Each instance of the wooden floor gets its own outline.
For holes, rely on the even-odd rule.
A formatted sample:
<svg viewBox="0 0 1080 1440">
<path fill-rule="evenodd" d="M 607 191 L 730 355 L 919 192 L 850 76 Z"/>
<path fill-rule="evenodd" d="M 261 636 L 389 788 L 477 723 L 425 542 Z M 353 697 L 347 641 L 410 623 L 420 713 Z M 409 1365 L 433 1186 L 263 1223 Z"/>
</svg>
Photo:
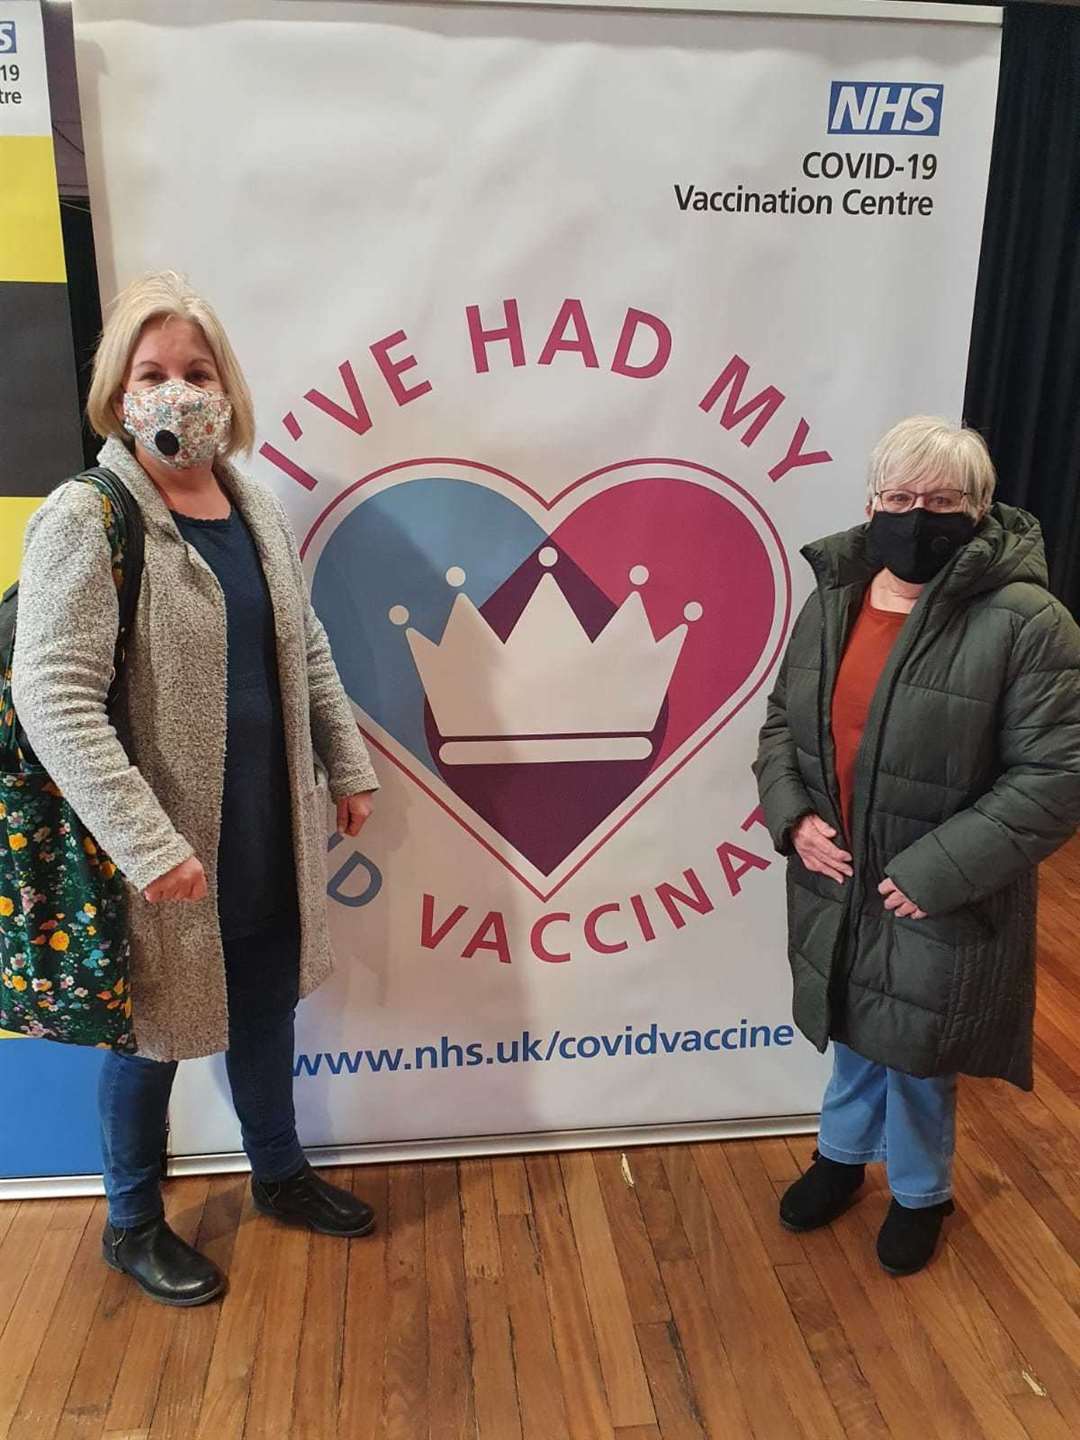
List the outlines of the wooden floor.
<svg viewBox="0 0 1080 1440">
<path fill-rule="evenodd" d="M 1029 1097 L 998 1083 L 969 1083 L 962 1091 L 956 1215 L 934 1266 L 908 1281 L 889 1280 L 876 1266 L 872 1241 L 888 1200 L 881 1181 L 834 1230 L 799 1239 L 776 1226 L 776 1196 L 807 1160 L 813 1142 L 779 1140 L 339 1171 L 387 1218 L 377 1237 L 349 1244 L 282 1229 L 253 1213 L 242 1177 L 175 1181 L 168 1188 L 172 1222 L 231 1273 L 225 1301 L 190 1313 L 154 1306 L 98 1259 L 103 1201 L 0 1204 L 0 1436 L 16 1440 L 166 1440 L 334 1440 L 460 1440 L 711 1440 L 894 1436 L 901 1440 L 1068 1440 L 1080 1433 L 1080 842 L 1048 866 L 1042 883 L 1038 1090 Z"/>
</svg>

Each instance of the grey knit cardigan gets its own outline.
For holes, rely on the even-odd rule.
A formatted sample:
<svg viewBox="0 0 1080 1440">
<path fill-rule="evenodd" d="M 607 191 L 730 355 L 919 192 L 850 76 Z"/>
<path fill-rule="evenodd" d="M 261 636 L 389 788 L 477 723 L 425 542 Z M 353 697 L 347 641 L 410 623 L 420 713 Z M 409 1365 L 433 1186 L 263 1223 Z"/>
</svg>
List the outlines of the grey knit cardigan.
<svg viewBox="0 0 1080 1440">
<path fill-rule="evenodd" d="M 37 756 L 130 885 L 133 1023 L 140 1054 L 160 1061 L 202 1056 L 227 1049 L 229 1029 L 223 950 L 217 915 L 216 875 L 226 744 L 226 612 L 221 588 L 208 566 L 184 540 L 157 489 L 123 442 L 113 437 L 99 459 L 125 482 L 141 508 L 146 528 L 144 573 L 123 683 L 112 720 L 105 710 L 119 616 L 98 493 L 85 483 L 65 484 L 51 494 L 27 526 L 12 686 L 16 710 Z M 325 632 L 310 606 L 293 532 L 284 511 L 271 493 L 224 463 L 219 476 L 256 540 L 273 607 L 290 785 L 292 828 L 302 931 L 300 989 L 307 996 L 332 969 L 326 914 L 325 867 L 329 791 L 335 798 L 377 788 L 377 781 L 332 658 Z M 194 854 L 208 872 L 210 895 L 200 902 L 148 904 L 141 895 L 148 885 Z"/>
</svg>

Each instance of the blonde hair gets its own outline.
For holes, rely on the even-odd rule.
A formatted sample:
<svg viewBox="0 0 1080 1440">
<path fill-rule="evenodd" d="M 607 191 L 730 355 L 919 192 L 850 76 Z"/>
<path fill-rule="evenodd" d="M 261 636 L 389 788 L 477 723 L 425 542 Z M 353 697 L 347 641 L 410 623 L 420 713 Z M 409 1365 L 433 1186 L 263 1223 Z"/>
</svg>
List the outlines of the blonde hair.
<svg viewBox="0 0 1080 1440">
<path fill-rule="evenodd" d="M 95 432 L 104 438 L 111 435 L 124 436 L 123 426 L 114 409 L 114 402 L 123 385 L 135 348 L 147 323 L 173 317 L 188 321 L 199 327 L 205 337 L 223 387 L 232 404 L 232 426 L 223 452 L 228 456 L 252 450 L 255 436 L 254 410 L 251 395 L 236 356 L 221 323 L 211 306 L 193 290 L 185 277 L 174 271 L 164 271 L 144 276 L 128 285 L 116 298 L 110 308 L 94 360 L 92 378 L 87 404 L 87 417 Z"/>
<path fill-rule="evenodd" d="M 916 416 L 901 421 L 885 434 L 874 449 L 869 468 L 869 502 L 872 507 L 877 493 L 884 488 L 904 489 L 917 480 L 934 479 L 966 492 L 967 506 L 980 518 L 990 506 L 996 484 L 996 473 L 985 441 L 977 431 L 938 417 Z"/>
</svg>

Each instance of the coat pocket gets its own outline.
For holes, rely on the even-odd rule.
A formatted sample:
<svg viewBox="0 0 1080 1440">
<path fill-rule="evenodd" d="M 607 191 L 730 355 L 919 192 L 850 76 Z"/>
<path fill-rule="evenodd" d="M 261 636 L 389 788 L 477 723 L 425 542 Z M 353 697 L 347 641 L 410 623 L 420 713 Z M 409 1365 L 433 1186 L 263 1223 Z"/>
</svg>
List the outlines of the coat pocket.
<svg viewBox="0 0 1080 1440">
<path fill-rule="evenodd" d="M 328 776 L 321 768 L 317 766 L 313 785 L 304 800 L 304 836 L 308 853 L 305 867 L 309 884 L 318 888 L 320 894 L 325 885 L 325 870 L 328 838 L 330 829 Z"/>
<path fill-rule="evenodd" d="M 806 871 L 798 857 L 792 857 L 787 868 L 787 906 L 789 957 L 794 968 L 799 960 L 809 966 L 826 981 L 832 972 L 846 917 L 846 895 L 841 887 L 835 886 L 835 896 L 804 883 L 797 876 L 806 876 L 823 887 L 831 883 Z"/>
<path fill-rule="evenodd" d="M 959 980 L 970 961 L 994 942 L 994 929 L 976 907 L 966 906 L 945 915 L 918 920 L 897 917 L 886 911 L 882 940 L 885 951 L 885 992 L 934 1013 L 946 1015 L 953 1006 Z"/>
</svg>

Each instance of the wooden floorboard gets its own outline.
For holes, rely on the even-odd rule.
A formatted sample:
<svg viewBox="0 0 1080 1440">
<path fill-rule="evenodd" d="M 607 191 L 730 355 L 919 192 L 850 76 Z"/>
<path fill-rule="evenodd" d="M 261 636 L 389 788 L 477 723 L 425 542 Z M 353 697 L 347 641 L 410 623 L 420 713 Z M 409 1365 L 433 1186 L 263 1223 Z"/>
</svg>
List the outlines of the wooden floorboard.
<svg viewBox="0 0 1080 1440">
<path fill-rule="evenodd" d="M 0 1440 L 827 1440 L 1071 1440 L 1080 1430 L 1080 840 L 1043 867 L 1035 1092 L 1025 1095 L 998 1081 L 961 1084 L 955 1214 L 933 1266 L 904 1282 L 888 1278 L 876 1263 L 873 1242 L 889 1199 L 881 1173 L 873 1172 L 863 1200 L 831 1230 L 796 1237 L 777 1227 L 776 1199 L 810 1160 L 812 1137 L 345 1169 L 330 1174 L 374 1204 L 381 1224 L 372 1238 L 345 1243 L 278 1226 L 255 1212 L 243 1177 L 183 1178 L 166 1187 L 169 1221 L 230 1273 L 223 1300 L 191 1312 L 156 1307 L 100 1261 L 101 1200 L 25 1201 L 0 1205 Z"/>
</svg>

